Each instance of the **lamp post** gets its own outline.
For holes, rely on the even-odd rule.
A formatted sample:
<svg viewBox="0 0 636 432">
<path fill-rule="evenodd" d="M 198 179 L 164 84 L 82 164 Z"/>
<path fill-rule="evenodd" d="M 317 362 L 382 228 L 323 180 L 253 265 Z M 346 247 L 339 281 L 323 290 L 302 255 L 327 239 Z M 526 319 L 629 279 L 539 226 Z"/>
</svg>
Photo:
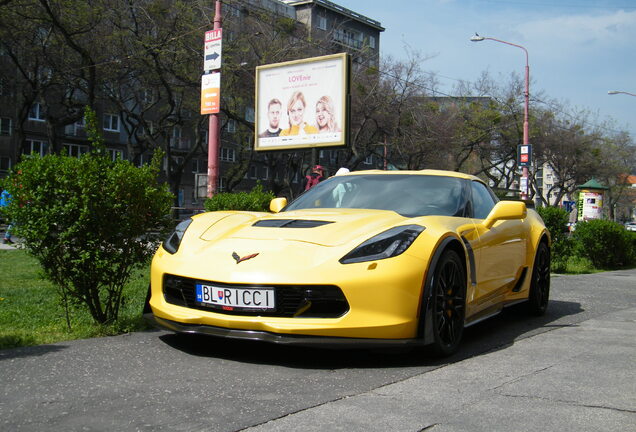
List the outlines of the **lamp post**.
<svg viewBox="0 0 636 432">
<path fill-rule="evenodd" d="M 608 91 L 608 95 L 625 94 L 627 95 L 636 97 L 636 94 L 623 91 Z"/>
<path fill-rule="evenodd" d="M 490 40 L 519 48 L 523 50 L 526 58 L 525 73 L 525 85 L 524 94 L 525 98 L 524 109 L 523 140 L 523 146 L 529 146 L 529 123 L 528 118 L 529 114 L 529 71 L 528 52 L 526 48 L 520 45 L 501 40 L 495 38 L 479 36 L 477 33 L 469 39 L 473 42 L 479 42 L 485 40 Z M 522 172 L 522 183 L 525 183 L 525 189 L 522 189 L 521 194 L 521 198 L 524 200 L 528 198 L 528 167 L 523 165 Z"/>
</svg>

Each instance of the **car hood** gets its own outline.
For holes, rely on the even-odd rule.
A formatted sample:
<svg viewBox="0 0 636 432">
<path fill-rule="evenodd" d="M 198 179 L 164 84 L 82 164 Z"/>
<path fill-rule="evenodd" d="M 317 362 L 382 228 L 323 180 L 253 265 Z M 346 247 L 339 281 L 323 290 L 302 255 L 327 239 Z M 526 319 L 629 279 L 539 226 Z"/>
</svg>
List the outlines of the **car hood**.
<svg viewBox="0 0 636 432">
<path fill-rule="evenodd" d="M 197 216 L 197 218 L 210 218 L 212 223 L 199 235 L 201 240 L 212 242 L 235 239 L 252 240 L 293 241 L 310 243 L 325 246 L 337 246 L 359 239 L 363 241 L 376 234 L 396 225 L 407 224 L 410 219 L 391 211 L 350 209 L 327 210 L 311 209 L 272 214 L 240 212 L 226 213 L 208 213 Z M 197 220 L 197 225 L 203 221 Z"/>
</svg>

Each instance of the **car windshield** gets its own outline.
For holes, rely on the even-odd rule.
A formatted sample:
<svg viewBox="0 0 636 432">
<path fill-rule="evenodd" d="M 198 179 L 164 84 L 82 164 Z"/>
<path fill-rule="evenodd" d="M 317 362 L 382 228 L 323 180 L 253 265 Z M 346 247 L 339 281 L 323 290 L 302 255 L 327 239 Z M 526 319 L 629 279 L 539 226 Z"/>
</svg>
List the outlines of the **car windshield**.
<svg viewBox="0 0 636 432">
<path fill-rule="evenodd" d="M 320 183 L 303 194 L 286 207 L 285 211 L 304 209 L 325 208 L 373 209 L 393 211 L 401 215 L 409 217 L 432 215 L 459 216 L 463 215 L 466 201 L 462 179 L 451 177 L 424 175 L 388 175 L 367 174 L 363 175 L 337 176 Z"/>
</svg>

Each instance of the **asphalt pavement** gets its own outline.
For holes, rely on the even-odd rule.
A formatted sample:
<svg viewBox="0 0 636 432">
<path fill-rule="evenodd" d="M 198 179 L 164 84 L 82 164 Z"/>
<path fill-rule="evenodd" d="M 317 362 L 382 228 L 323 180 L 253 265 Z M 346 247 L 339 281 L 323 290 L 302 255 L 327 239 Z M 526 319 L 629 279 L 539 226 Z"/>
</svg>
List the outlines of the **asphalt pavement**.
<svg viewBox="0 0 636 432">
<path fill-rule="evenodd" d="M 411 352 L 386 354 L 364 351 L 330 351 L 282 347 L 253 343 L 216 341 L 212 345 L 209 338 L 182 339 L 166 332 L 154 331 L 0 351 L 0 431 L 18 431 L 316 431 L 627 431 L 636 430 L 636 269 L 588 275 L 553 277 L 551 303 L 545 318 L 529 318 L 514 309 L 469 329 L 458 354 L 441 361 L 419 356 Z"/>
<path fill-rule="evenodd" d="M 505 349 L 484 354 L 357 395 L 336 400 L 246 429 L 250 432 L 295 431 L 509 431 L 636 431 L 636 308 L 631 308 L 524 339 Z"/>
</svg>

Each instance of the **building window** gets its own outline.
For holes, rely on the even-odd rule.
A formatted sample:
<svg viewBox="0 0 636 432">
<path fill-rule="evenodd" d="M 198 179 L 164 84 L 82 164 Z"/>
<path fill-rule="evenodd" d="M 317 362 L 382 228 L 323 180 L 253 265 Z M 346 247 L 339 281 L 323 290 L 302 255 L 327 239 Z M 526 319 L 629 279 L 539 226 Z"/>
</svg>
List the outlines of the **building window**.
<svg viewBox="0 0 636 432">
<path fill-rule="evenodd" d="M 222 192 L 226 189 L 227 179 L 223 177 L 219 177 L 218 191 L 221 192 Z"/>
<path fill-rule="evenodd" d="M 181 148 L 182 141 L 181 138 L 182 134 L 182 130 L 180 126 L 174 126 L 172 129 L 172 135 L 171 133 L 170 143 L 171 147 L 176 148 L 176 149 Z"/>
<path fill-rule="evenodd" d="M 193 159 L 192 162 L 192 172 L 196 174 L 197 173 L 207 173 L 207 161 L 203 159 Z"/>
<path fill-rule="evenodd" d="M 245 110 L 245 120 L 254 124 L 255 112 L 253 107 L 246 107 Z"/>
<path fill-rule="evenodd" d="M 111 160 L 114 161 L 118 159 L 123 159 L 123 152 L 122 150 L 114 149 L 107 149 L 108 153 Z"/>
<path fill-rule="evenodd" d="M 263 174 L 262 179 L 264 180 L 268 180 L 269 178 L 269 169 L 266 165 L 263 169 Z"/>
<path fill-rule="evenodd" d="M 153 91 L 148 89 L 143 89 L 142 92 L 141 96 L 142 102 L 143 104 L 148 105 L 152 104 L 154 101 L 154 96 Z"/>
<path fill-rule="evenodd" d="M 236 121 L 233 119 L 229 119 L 226 125 L 226 131 L 229 133 L 235 133 L 236 131 Z"/>
<path fill-rule="evenodd" d="M 369 36 L 369 47 L 373 49 L 377 48 L 376 47 L 376 38 L 373 36 Z"/>
<path fill-rule="evenodd" d="M 256 166 L 255 165 L 251 165 L 249 169 L 249 178 L 252 179 L 257 179 L 258 177 L 258 170 Z"/>
<path fill-rule="evenodd" d="M 336 29 L 333 35 L 333 39 L 345 45 L 355 48 L 360 49 L 362 46 L 362 33 L 349 29 Z"/>
<path fill-rule="evenodd" d="M 171 156 L 170 160 L 172 161 L 169 165 L 168 163 L 168 159 L 164 157 L 163 162 L 164 171 L 175 171 L 179 166 L 183 165 L 184 161 L 184 158 L 180 156 Z"/>
<path fill-rule="evenodd" d="M 366 157 L 363 163 L 367 165 L 372 165 L 373 161 L 373 157 L 370 155 Z"/>
<path fill-rule="evenodd" d="M 45 121 L 44 113 L 44 109 L 40 103 L 36 103 L 31 106 L 31 107 L 29 111 L 28 119 L 34 121 Z"/>
<path fill-rule="evenodd" d="M 148 136 L 152 136 L 154 132 L 154 125 L 152 121 L 145 121 L 144 123 L 140 123 L 138 127 L 140 135 L 148 137 Z"/>
<path fill-rule="evenodd" d="M 25 153 L 27 154 L 31 154 L 35 153 L 39 155 L 43 157 L 46 151 L 47 143 L 46 141 L 36 140 L 26 140 Z"/>
<path fill-rule="evenodd" d="M 9 136 L 12 134 L 12 119 L 10 118 L 9 118 L 4 117 L 0 118 L 0 135 L 4 135 Z"/>
<path fill-rule="evenodd" d="M 64 150 L 66 155 L 74 157 L 79 157 L 83 154 L 88 153 L 89 150 L 88 146 L 84 145 L 74 144 L 64 144 Z"/>
<path fill-rule="evenodd" d="M 317 28 L 321 30 L 327 30 L 327 18 L 319 15 L 317 18 Z"/>
<path fill-rule="evenodd" d="M 221 149 L 220 160 L 222 161 L 231 162 L 235 162 L 236 160 L 236 153 L 235 149 L 231 148 L 223 147 Z"/>
<path fill-rule="evenodd" d="M 119 120 L 119 116 L 114 114 L 104 114 L 103 118 L 103 122 L 104 124 L 103 129 L 107 131 L 119 132 L 120 130 Z"/>
<path fill-rule="evenodd" d="M 0 156 L 0 171 L 9 171 L 11 167 L 11 158 L 7 156 Z"/>
<path fill-rule="evenodd" d="M 139 155 L 139 161 L 137 166 L 140 167 L 142 167 L 149 164 L 152 158 L 152 155 L 143 153 Z"/>
</svg>

